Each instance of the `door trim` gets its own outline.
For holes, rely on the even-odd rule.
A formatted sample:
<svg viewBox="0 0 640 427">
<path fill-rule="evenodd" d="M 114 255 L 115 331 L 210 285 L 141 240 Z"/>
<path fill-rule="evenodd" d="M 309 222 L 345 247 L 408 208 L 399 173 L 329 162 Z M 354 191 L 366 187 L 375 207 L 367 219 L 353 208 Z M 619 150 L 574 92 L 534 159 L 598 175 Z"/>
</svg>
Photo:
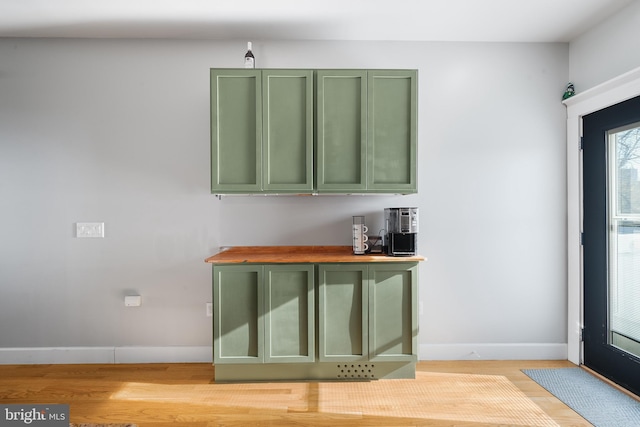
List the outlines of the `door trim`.
<svg viewBox="0 0 640 427">
<path fill-rule="evenodd" d="M 563 101 L 567 109 L 567 274 L 568 295 L 567 320 L 568 360 L 576 364 L 583 364 L 583 355 L 581 341 L 581 332 L 583 325 L 583 290 L 581 232 L 583 228 L 582 219 L 582 154 L 580 148 L 580 138 L 582 134 L 582 116 L 608 107 L 640 95 L 640 67 L 628 72 Z"/>
</svg>

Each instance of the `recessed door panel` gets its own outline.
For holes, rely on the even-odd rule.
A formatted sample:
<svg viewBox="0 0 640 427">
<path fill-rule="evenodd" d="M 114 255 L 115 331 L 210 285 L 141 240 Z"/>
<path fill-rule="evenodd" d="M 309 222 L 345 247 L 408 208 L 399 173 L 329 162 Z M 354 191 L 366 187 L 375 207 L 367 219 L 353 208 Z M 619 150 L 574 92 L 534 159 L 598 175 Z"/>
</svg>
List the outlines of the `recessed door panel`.
<svg viewBox="0 0 640 427">
<path fill-rule="evenodd" d="M 214 363 L 261 363 L 263 359 L 263 313 L 262 266 L 219 266 L 214 268 L 213 296 L 214 300 Z"/>
<path fill-rule="evenodd" d="M 262 157 L 261 148 L 262 128 L 261 85 L 260 72 L 255 70 L 211 70 L 211 154 L 212 192 L 248 192 L 261 190 L 261 169 Z"/>
<path fill-rule="evenodd" d="M 415 360 L 416 356 L 417 334 L 417 318 L 415 305 L 417 300 L 417 266 L 395 264 L 389 265 L 369 265 L 369 348 L 371 360 Z"/>
<path fill-rule="evenodd" d="M 270 191 L 311 191 L 313 187 L 313 70 L 262 70 L 264 105 L 263 109 L 264 119 L 263 123 L 264 141 L 263 157 L 264 167 L 264 189 Z"/>
<path fill-rule="evenodd" d="M 265 267 L 266 290 L 265 301 L 265 362 L 270 363 L 312 362 L 315 358 L 314 349 L 315 333 L 315 326 L 313 265 L 271 265 Z"/>
<path fill-rule="evenodd" d="M 387 71 L 371 70 L 368 75 L 368 190 L 411 192 L 416 191 L 417 103 L 416 92 L 417 72 L 412 70 L 401 71 L 391 70 Z"/>
<path fill-rule="evenodd" d="M 319 289 L 319 317 L 320 321 L 319 332 L 320 360 L 334 360 L 345 361 L 368 360 L 368 317 L 366 275 L 367 267 L 362 265 L 348 265 L 320 264 L 319 269 L 320 284 Z"/>
</svg>

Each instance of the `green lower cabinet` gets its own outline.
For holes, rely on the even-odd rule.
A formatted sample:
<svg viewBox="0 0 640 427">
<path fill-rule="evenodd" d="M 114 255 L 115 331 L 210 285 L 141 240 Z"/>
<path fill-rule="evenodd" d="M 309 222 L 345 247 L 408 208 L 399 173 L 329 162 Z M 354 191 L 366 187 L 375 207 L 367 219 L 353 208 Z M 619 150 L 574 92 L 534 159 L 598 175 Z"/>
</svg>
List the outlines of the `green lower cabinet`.
<svg viewBox="0 0 640 427">
<path fill-rule="evenodd" d="M 315 327 L 314 270 L 313 265 L 301 264 L 266 265 L 251 264 L 214 266 L 213 289 L 214 313 L 213 329 L 214 335 L 214 364 L 284 363 L 313 362 L 315 354 Z"/>
<path fill-rule="evenodd" d="M 368 301 L 367 266 L 363 264 L 319 264 L 319 361 L 351 362 L 368 360 Z"/>
<path fill-rule="evenodd" d="M 386 378 L 414 378 L 417 355 L 418 320 L 417 315 L 417 263 L 391 262 L 387 263 L 273 264 L 214 265 L 213 290 L 214 312 L 213 320 L 215 381 L 292 380 L 366 380 Z"/>
<path fill-rule="evenodd" d="M 319 269 L 319 360 L 324 361 L 415 361 L 417 357 L 417 265 L 412 263 L 379 264 L 320 264 Z"/>
<path fill-rule="evenodd" d="M 369 265 L 369 361 L 409 361 L 417 359 L 417 342 L 418 326 L 417 303 L 417 266 L 408 264 Z"/>
<path fill-rule="evenodd" d="M 248 265 L 234 266 L 214 266 L 213 271 L 213 293 L 214 315 L 213 325 L 214 339 L 214 364 L 235 363 L 262 363 L 264 351 L 263 293 L 263 267 L 259 265 Z"/>
<path fill-rule="evenodd" d="M 265 363 L 274 363 L 313 362 L 315 358 L 315 323 L 314 272 L 313 265 L 293 265 L 284 264 L 264 266 L 265 289 L 264 312 L 264 322 L 265 332 L 264 347 L 265 351 L 264 358 Z"/>
</svg>

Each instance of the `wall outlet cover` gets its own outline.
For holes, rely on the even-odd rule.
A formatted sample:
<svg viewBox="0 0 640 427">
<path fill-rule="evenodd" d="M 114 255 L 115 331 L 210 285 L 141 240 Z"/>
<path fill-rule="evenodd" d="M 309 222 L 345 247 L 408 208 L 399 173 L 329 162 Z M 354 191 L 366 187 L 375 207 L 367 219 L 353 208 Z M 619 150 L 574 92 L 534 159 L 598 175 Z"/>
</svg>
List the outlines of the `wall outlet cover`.
<svg viewBox="0 0 640 427">
<path fill-rule="evenodd" d="M 141 296 L 137 295 L 132 295 L 134 296 L 125 296 L 125 306 L 130 307 L 136 307 L 141 305 Z"/>
<path fill-rule="evenodd" d="M 103 222 L 77 222 L 76 225 L 76 238 L 104 238 L 104 231 L 105 227 Z"/>
</svg>

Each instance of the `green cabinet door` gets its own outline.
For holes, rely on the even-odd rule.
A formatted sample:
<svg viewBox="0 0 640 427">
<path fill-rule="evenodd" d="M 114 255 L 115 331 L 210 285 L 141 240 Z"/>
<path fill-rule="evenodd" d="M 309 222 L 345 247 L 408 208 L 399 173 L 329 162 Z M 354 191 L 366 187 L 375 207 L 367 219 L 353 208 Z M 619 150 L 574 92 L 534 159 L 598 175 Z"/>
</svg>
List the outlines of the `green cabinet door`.
<svg viewBox="0 0 640 427">
<path fill-rule="evenodd" d="M 258 193 L 265 192 L 276 193 L 313 192 L 313 70 L 273 70 L 211 69 L 211 183 L 212 193 L 220 194 L 231 193 Z"/>
<path fill-rule="evenodd" d="M 316 135 L 317 191 L 327 193 L 416 193 L 417 186 L 417 70 L 322 70 L 317 72 L 316 109 Z"/>
<path fill-rule="evenodd" d="M 265 293 L 265 363 L 271 363 L 313 362 L 315 358 L 315 329 L 314 266 L 310 264 L 283 264 L 281 265 L 268 265 L 264 267 Z"/>
<path fill-rule="evenodd" d="M 213 267 L 213 296 L 214 316 L 213 321 L 214 343 L 214 364 L 235 363 L 262 363 L 264 347 L 263 296 L 263 268 L 259 265 L 227 265 Z"/>
<path fill-rule="evenodd" d="M 368 75 L 368 113 L 367 136 L 367 190 L 375 192 L 415 193 L 417 189 L 417 70 L 369 70 Z"/>
<path fill-rule="evenodd" d="M 210 73 L 211 107 L 211 185 L 212 193 L 248 193 L 261 191 L 262 161 L 262 117 L 261 74 L 259 70 L 231 69 L 212 69 Z"/>
<path fill-rule="evenodd" d="M 312 192 L 313 186 L 313 70 L 262 70 L 263 110 L 263 190 L 270 192 Z"/>
<path fill-rule="evenodd" d="M 316 145 L 316 159 L 317 191 L 322 192 L 334 192 L 338 193 L 363 192 L 366 188 L 367 165 L 366 160 L 367 124 L 367 72 L 363 70 L 318 70 L 316 74 Z"/>
<path fill-rule="evenodd" d="M 417 307 L 417 263 L 371 263 L 367 264 L 319 264 L 319 357 L 321 361 L 347 362 L 361 361 L 415 362 L 417 358 L 417 336 L 418 330 Z"/>
<path fill-rule="evenodd" d="M 417 361 L 417 336 L 418 330 L 417 307 L 417 265 L 412 263 L 389 263 L 387 264 L 369 264 L 368 271 L 369 295 L 369 356 L 371 361 Z"/>
<path fill-rule="evenodd" d="M 367 266 L 362 264 L 320 264 L 318 268 L 319 286 L 319 323 L 318 327 L 319 343 L 319 361 L 339 362 L 368 360 L 368 287 L 366 286 Z"/>
<path fill-rule="evenodd" d="M 213 267 L 213 296 L 214 312 L 213 321 L 214 343 L 214 364 L 277 363 L 310 362 L 315 361 L 315 327 L 314 264 L 284 264 L 274 265 L 246 264 L 244 265 L 217 265 Z"/>
</svg>

